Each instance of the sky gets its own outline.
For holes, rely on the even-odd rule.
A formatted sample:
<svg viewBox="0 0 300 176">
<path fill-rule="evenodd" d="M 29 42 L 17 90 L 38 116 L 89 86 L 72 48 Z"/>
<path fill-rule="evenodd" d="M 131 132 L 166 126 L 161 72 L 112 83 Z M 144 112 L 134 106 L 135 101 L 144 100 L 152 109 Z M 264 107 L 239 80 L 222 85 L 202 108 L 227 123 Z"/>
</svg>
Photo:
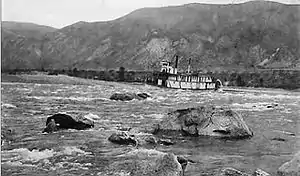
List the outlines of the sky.
<svg viewBox="0 0 300 176">
<path fill-rule="evenodd" d="M 28 22 L 60 28 L 81 21 L 93 22 L 94 21 L 106 21 L 115 19 L 125 15 L 137 9 L 145 7 L 157 7 L 177 5 L 192 3 L 226 4 L 231 3 L 240 3 L 248 1 L 246 0 L 2 0 L 1 12 L 3 21 L 13 21 Z M 287 4 L 300 4 L 300 0 L 273 0 L 275 1 Z"/>
</svg>

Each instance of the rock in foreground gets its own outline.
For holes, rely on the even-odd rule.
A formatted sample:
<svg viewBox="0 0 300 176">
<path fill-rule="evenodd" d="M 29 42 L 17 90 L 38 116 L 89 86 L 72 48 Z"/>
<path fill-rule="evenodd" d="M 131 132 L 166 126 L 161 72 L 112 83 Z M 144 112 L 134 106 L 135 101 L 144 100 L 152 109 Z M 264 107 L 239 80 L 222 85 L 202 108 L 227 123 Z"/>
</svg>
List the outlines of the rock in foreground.
<svg viewBox="0 0 300 176">
<path fill-rule="evenodd" d="M 126 92 L 128 93 L 115 93 L 109 98 L 112 100 L 127 101 L 134 100 L 132 99 L 143 100 L 149 98 L 147 97 L 152 97 L 146 93 L 140 93 L 136 94 L 134 93 L 130 93 Z"/>
<path fill-rule="evenodd" d="M 168 113 L 160 123 L 153 126 L 152 132 L 155 134 L 160 133 L 168 135 L 177 134 L 179 133 L 183 135 L 190 136 L 212 136 L 225 138 L 238 139 L 247 138 L 253 136 L 253 132 L 249 128 L 244 121 L 241 115 L 234 111 L 229 109 L 219 108 L 210 106 L 208 107 L 199 107 L 195 108 L 181 109 Z"/>
<path fill-rule="evenodd" d="M 46 128 L 42 131 L 48 133 L 64 129 L 70 129 L 83 130 L 94 127 L 94 122 L 92 119 L 82 116 L 75 118 L 72 117 L 66 114 L 56 114 L 47 118 L 46 124 Z"/>
<path fill-rule="evenodd" d="M 283 176 L 299 176 L 300 174 L 300 150 L 292 159 L 291 161 L 285 163 L 280 167 L 278 171 L 278 175 Z"/>
<path fill-rule="evenodd" d="M 124 155 L 123 155 L 110 165 L 108 166 L 107 170 L 97 174 L 99 174 L 104 176 L 109 175 L 121 175 L 140 176 L 144 175 L 151 176 L 183 176 L 184 169 L 188 161 L 180 157 L 178 160 L 178 157 L 171 153 L 165 153 L 158 151 L 154 150 L 142 149 L 136 149 Z"/>
</svg>

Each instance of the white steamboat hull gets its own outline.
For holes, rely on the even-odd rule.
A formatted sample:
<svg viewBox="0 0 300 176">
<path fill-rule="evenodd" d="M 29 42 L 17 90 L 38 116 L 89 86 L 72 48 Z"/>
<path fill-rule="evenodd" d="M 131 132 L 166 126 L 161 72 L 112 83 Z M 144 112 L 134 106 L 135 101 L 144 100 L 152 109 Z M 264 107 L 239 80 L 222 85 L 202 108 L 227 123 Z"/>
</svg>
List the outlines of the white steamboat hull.
<svg viewBox="0 0 300 176">
<path fill-rule="evenodd" d="M 178 89 L 182 89 L 199 90 L 214 90 L 216 88 L 216 84 L 213 82 L 190 82 L 182 81 L 170 80 L 166 80 L 165 85 L 163 85 L 162 80 L 159 79 L 158 82 L 158 86 L 163 86 L 169 88 Z"/>
</svg>

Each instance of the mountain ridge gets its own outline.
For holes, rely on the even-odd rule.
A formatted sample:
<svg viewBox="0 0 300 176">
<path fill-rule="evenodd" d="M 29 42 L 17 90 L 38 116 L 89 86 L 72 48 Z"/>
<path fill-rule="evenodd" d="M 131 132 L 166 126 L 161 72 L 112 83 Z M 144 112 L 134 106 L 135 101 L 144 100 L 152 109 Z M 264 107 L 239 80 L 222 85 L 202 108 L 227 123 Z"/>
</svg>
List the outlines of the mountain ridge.
<svg viewBox="0 0 300 176">
<path fill-rule="evenodd" d="M 250 1 L 245 3 L 230 5 L 215 5 L 195 3 L 178 6 L 173 6 L 154 8 L 141 8 L 114 20 L 102 22 L 79 22 L 47 33 L 35 41 L 25 36 L 22 41 L 15 39 L 9 30 L 5 34 L 2 49 L 6 52 L 2 61 L 2 69 L 12 68 L 15 63 L 19 63 L 20 68 L 77 69 L 116 69 L 121 66 L 129 69 L 142 70 L 151 70 L 159 68 L 159 63 L 162 59 L 172 61 L 175 54 L 182 56 L 179 62 L 180 69 L 185 70 L 187 63 L 188 57 L 193 57 L 194 70 L 208 69 L 212 70 L 237 68 L 238 69 L 250 69 L 255 68 L 264 60 L 268 60 L 264 66 L 274 68 L 300 68 L 299 59 L 300 53 L 299 49 L 300 39 L 299 27 L 300 23 L 300 5 L 289 5 L 273 2 Z M 268 59 L 277 49 L 281 48 L 279 54 L 272 59 Z M 8 39 L 15 40 L 9 45 Z M 23 47 L 19 47 L 20 43 L 24 42 Z M 21 61 L 11 64 L 15 60 Z M 17 54 L 11 54 L 17 50 Z"/>
<path fill-rule="evenodd" d="M 53 32 L 58 29 L 56 29 L 56 28 L 44 25 L 41 25 L 29 22 L 25 22 L 7 21 L 2 21 L 1 24 L 1 28 L 15 33 L 15 34 L 28 37 L 37 38 L 41 37 L 47 33 L 52 32 Z"/>
</svg>

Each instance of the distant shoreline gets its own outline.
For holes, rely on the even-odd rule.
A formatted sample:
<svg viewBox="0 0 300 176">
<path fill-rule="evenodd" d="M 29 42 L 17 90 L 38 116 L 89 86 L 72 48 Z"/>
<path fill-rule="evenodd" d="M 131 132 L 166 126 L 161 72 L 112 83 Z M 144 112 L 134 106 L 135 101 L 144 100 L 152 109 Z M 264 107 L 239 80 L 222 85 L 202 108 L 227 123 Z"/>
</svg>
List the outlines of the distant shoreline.
<svg viewBox="0 0 300 176">
<path fill-rule="evenodd" d="M 21 73 L 15 74 L 1 73 L 1 83 L 23 83 L 44 84 L 57 84 L 78 85 L 97 85 L 101 83 L 106 80 L 100 80 L 83 78 L 71 76 L 63 74 L 53 75 L 48 75 L 47 72 L 33 72 L 31 73 Z M 277 91 L 283 91 L 300 92 L 300 88 L 292 89 L 286 89 L 274 87 L 267 87 L 269 88 L 263 87 L 257 87 L 237 86 L 225 86 L 223 91 L 229 91 L 242 92 L 251 90 L 255 89 L 255 93 L 256 91 L 263 92 L 267 92 L 272 90 Z M 122 83 L 127 83 L 131 82 L 132 84 L 132 81 L 125 81 Z M 114 82 L 118 82 L 116 81 L 111 81 Z M 134 83 L 138 83 L 138 80 L 137 82 Z"/>
<path fill-rule="evenodd" d="M 23 83 L 27 83 L 46 84 L 62 84 L 81 85 L 91 85 L 98 84 L 96 83 L 100 81 L 99 80 L 95 80 L 80 78 L 73 77 L 66 75 L 48 75 L 45 73 L 37 72 L 39 73 L 33 74 L 18 74 L 14 75 L 5 73 L 1 73 L 1 83 L 6 82 Z"/>
</svg>

